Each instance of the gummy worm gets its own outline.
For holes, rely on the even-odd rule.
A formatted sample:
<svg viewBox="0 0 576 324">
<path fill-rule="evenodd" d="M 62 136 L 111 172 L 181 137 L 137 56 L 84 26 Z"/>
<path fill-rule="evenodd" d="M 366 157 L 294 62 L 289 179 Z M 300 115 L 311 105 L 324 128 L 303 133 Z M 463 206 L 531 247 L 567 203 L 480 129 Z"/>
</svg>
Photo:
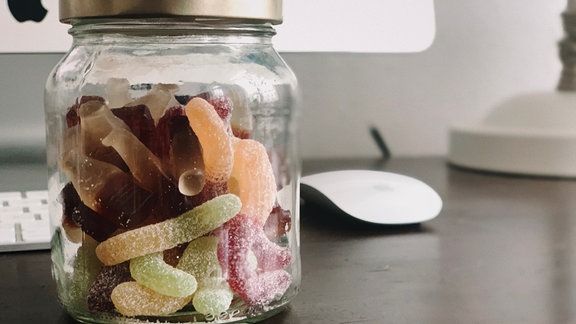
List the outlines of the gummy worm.
<svg viewBox="0 0 576 324">
<path fill-rule="evenodd" d="M 138 283 L 151 289 L 158 293 L 169 296 L 176 297 L 184 297 L 192 295 L 196 290 L 197 286 L 197 282 L 194 276 L 186 272 L 173 267 L 164 262 L 162 252 L 158 252 L 135 258 L 130 261 L 130 272 L 132 276 Z"/>
<path fill-rule="evenodd" d="M 165 315 L 173 313 L 179 310 L 185 306 L 190 302 L 192 296 L 182 297 L 173 297 L 160 294 L 152 290 L 133 281 L 122 283 L 115 287 L 111 294 L 112 301 L 116 309 L 122 314 L 126 316 L 153 315 Z"/>
<path fill-rule="evenodd" d="M 196 97 L 188 102 L 185 107 L 185 111 L 191 127 L 197 136 L 202 148 L 205 168 L 205 172 L 206 180 L 217 183 L 224 182 L 229 178 L 232 167 L 233 159 L 233 154 L 231 142 L 226 126 L 213 107 L 210 103 L 203 99 Z"/>
<path fill-rule="evenodd" d="M 251 139 L 235 140 L 234 147 L 234 161 L 229 182 L 229 188 L 230 192 L 238 195 L 242 202 L 242 209 L 240 213 L 254 217 L 260 225 L 264 225 L 273 208 L 276 198 L 276 183 L 272 167 L 265 148 L 260 142 Z"/>
<path fill-rule="evenodd" d="M 241 207 L 240 199 L 232 194 L 226 194 L 217 197 L 178 216 L 158 223 L 145 226 L 121 233 L 104 241 L 97 246 L 96 253 L 99 259 L 106 265 L 114 265 L 128 260 L 137 257 L 152 253 L 166 250 L 199 237 L 219 227 L 237 214 Z"/>
<path fill-rule="evenodd" d="M 195 276 L 198 281 L 198 289 L 194 295 L 192 302 L 196 310 L 203 314 L 218 314 L 225 311 L 229 308 L 233 298 L 233 293 L 229 286 L 223 277 L 217 254 L 218 244 L 218 237 L 212 236 L 204 236 L 196 239 L 189 243 L 181 257 L 177 267 Z"/>
<path fill-rule="evenodd" d="M 224 225 L 218 233 L 220 237 L 218 249 L 218 257 L 222 266 L 226 270 L 227 280 L 231 288 L 247 303 L 251 305 L 263 305 L 285 292 L 291 284 L 292 279 L 290 274 L 282 268 L 289 264 L 291 260 L 289 250 L 278 247 L 267 239 L 262 228 L 253 218 L 243 214 L 239 214 Z M 250 251 L 254 252 L 259 262 L 255 269 L 250 263 Z M 267 262 L 262 262 L 268 258 Z"/>
</svg>

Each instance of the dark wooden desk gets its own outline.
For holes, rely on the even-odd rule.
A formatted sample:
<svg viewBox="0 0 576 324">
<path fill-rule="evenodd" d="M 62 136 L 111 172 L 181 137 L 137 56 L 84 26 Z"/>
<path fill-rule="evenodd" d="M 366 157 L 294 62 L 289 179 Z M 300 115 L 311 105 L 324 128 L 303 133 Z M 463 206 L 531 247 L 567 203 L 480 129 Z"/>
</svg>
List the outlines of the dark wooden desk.
<svg viewBox="0 0 576 324">
<path fill-rule="evenodd" d="M 304 164 L 305 173 L 334 169 L 359 168 L 382 169 L 414 176 L 428 183 L 438 191 L 444 200 L 444 208 L 439 217 L 420 226 L 391 227 L 367 225 L 349 221 L 339 215 L 310 203 L 303 203 L 301 217 L 301 249 L 303 269 L 303 280 L 300 294 L 287 310 L 263 323 L 561 323 L 576 322 L 576 180 L 524 178 L 481 174 L 452 169 L 440 158 L 394 159 L 386 164 L 376 161 L 311 161 Z M 50 270 L 49 252 L 0 254 L 0 323 L 74 323 L 57 305 Z"/>
</svg>

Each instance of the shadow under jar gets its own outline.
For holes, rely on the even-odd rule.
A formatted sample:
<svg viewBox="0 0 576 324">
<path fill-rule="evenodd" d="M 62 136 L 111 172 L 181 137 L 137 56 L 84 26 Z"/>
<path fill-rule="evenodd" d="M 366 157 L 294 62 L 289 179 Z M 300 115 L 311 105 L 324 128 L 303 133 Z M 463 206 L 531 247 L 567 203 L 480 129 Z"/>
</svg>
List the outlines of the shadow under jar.
<svg viewBox="0 0 576 324">
<path fill-rule="evenodd" d="M 295 111 L 298 95 L 296 77 L 272 46 L 273 24 L 281 22 L 281 2 L 277 0 L 238 0 L 233 7 L 229 1 L 158 1 L 142 9 L 140 1 L 84 1 L 61 0 L 61 21 L 71 24 L 72 47 L 54 69 L 47 80 L 45 98 L 50 215 L 53 233 L 52 246 L 53 273 L 62 305 L 78 321 L 93 323 L 157 323 L 256 322 L 279 312 L 296 296 L 300 283 L 300 269 L 298 207 L 300 166 L 295 143 Z"/>
</svg>

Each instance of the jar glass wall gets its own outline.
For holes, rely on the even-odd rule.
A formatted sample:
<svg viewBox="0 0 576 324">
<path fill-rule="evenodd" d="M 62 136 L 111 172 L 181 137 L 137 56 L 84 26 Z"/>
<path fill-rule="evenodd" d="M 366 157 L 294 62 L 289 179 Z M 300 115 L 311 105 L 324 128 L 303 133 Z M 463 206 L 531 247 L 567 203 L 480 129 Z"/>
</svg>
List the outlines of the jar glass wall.
<svg viewBox="0 0 576 324">
<path fill-rule="evenodd" d="M 295 76 L 271 45 L 274 29 L 268 24 L 216 19 L 147 18 L 143 19 L 81 19 L 72 21 L 73 46 L 48 77 L 45 98 L 49 179 L 50 215 L 54 231 L 52 246 L 53 271 L 61 302 L 70 314 L 81 321 L 107 323 L 121 319 L 126 322 L 212 322 L 255 321 L 276 313 L 296 295 L 300 282 L 298 199 L 299 161 L 295 144 L 294 121 L 298 92 Z"/>
</svg>

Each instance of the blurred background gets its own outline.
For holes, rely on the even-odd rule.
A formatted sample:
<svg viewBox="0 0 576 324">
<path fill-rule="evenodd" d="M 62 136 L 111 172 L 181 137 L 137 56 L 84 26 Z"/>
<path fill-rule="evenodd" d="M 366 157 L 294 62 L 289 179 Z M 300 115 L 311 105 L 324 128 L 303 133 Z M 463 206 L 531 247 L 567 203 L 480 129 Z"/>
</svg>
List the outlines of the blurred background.
<svg viewBox="0 0 576 324">
<path fill-rule="evenodd" d="M 448 148 L 448 132 L 452 123 L 480 119 L 495 106 L 515 94 L 534 91 L 551 91 L 555 89 L 561 69 L 557 45 L 564 35 L 560 16 L 566 7 L 566 0 L 537 1 L 515 0 L 436 0 L 435 5 L 436 34 L 433 44 L 423 52 L 402 54 L 327 53 L 281 53 L 298 77 L 302 91 L 302 102 L 299 123 L 302 157 L 306 159 L 333 157 L 373 157 L 381 154 L 368 132 L 370 126 L 378 127 L 394 156 L 446 155 Z M 44 133 L 43 90 L 45 79 L 62 54 L 0 54 L 0 160 L 20 158 L 43 158 Z"/>
</svg>

